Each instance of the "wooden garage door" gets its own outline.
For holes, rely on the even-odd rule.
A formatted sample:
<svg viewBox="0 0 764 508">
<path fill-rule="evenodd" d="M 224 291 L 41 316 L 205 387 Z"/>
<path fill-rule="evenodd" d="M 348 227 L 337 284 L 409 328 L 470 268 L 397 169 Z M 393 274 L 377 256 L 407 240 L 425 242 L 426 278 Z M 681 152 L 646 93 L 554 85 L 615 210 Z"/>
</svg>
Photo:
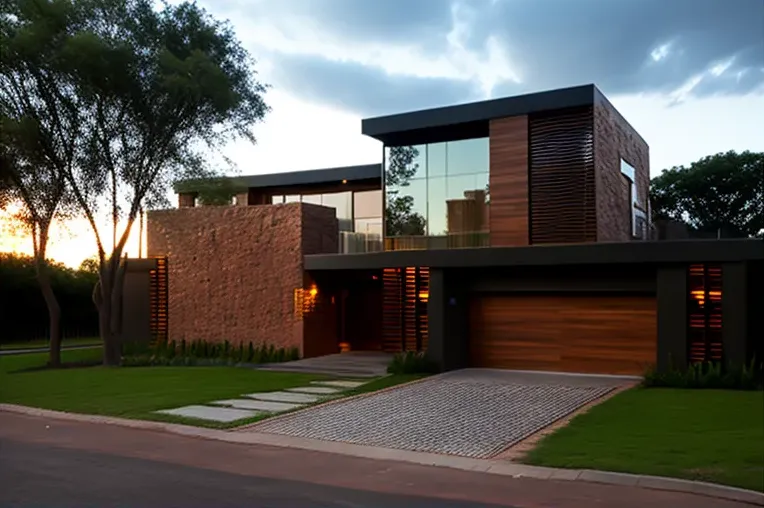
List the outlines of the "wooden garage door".
<svg viewBox="0 0 764 508">
<path fill-rule="evenodd" d="M 642 296 L 591 296 L 504 295 L 500 296 L 481 296 L 472 301 L 470 349 L 471 363 L 475 367 L 613 374 L 643 374 L 646 367 L 656 362 L 657 344 L 656 306 L 654 297 Z"/>
</svg>

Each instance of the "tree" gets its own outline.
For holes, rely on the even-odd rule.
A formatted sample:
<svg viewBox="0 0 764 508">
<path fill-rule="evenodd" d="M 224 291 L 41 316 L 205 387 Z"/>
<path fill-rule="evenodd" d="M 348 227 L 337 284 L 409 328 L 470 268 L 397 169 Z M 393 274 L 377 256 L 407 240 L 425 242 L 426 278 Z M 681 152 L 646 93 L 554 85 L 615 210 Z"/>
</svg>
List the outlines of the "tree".
<svg viewBox="0 0 764 508">
<path fill-rule="evenodd" d="M 419 164 L 416 159 L 419 155 L 419 150 L 414 146 L 398 146 L 389 148 L 389 154 L 385 174 L 386 203 L 385 220 L 385 236 L 420 236 L 425 234 L 426 220 L 422 215 L 414 211 L 414 197 L 409 195 L 400 195 L 401 188 L 407 187 L 419 168 Z"/>
<path fill-rule="evenodd" d="M 196 192 L 201 205 L 206 206 L 214 206 L 231 205 L 234 196 L 247 191 L 248 187 L 237 184 L 233 178 L 225 177 L 210 177 L 206 178 L 189 180 L 178 182 L 174 185 L 176 193 L 191 192 Z"/>
<path fill-rule="evenodd" d="M 654 220 L 667 219 L 686 223 L 694 231 L 713 234 L 721 232 L 728 236 L 761 236 L 764 232 L 764 153 L 730 151 L 704 157 L 686 167 L 680 166 L 665 170 L 651 181 L 650 197 Z"/>
<path fill-rule="evenodd" d="M 51 25 L 58 29 L 56 41 L 48 50 L 45 70 L 59 83 L 56 92 L 83 122 L 76 140 L 71 145 L 77 155 L 76 162 L 62 171 L 72 196 L 94 233 L 99 263 L 99 284 L 93 296 L 99 311 L 99 331 L 104 344 L 104 365 L 118 365 L 120 361 L 122 279 L 124 271 L 123 250 L 141 207 L 166 203 L 169 183 L 179 178 L 208 177 L 214 174 L 205 164 L 206 150 L 217 150 L 233 138 L 242 137 L 254 143 L 251 127 L 263 119 L 268 109 L 262 97 L 267 87 L 256 80 L 252 60 L 239 42 L 229 24 L 216 21 L 195 4 L 163 5 L 156 11 L 152 0 L 15 0 L 24 7 L 11 22 L 35 32 Z M 108 247 L 97 224 L 105 208 L 111 223 L 112 245 Z"/>
<path fill-rule="evenodd" d="M 69 214 L 71 202 L 63 172 L 73 164 L 75 158 L 74 143 L 79 131 L 79 120 L 76 114 L 71 114 L 70 105 L 59 92 L 60 83 L 48 71 L 47 59 L 61 34 L 58 23 L 65 14 L 65 8 L 44 2 L 11 2 L 0 19 L 0 208 L 6 208 L 10 204 L 22 205 L 17 217 L 32 238 L 35 273 L 48 310 L 49 320 L 50 365 L 60 366 L 61 328 L 61 308 L 51 283 L 47 250 L 50 228 L 54 220 Z M 27 25 L 19 22 L 23 18 L 38 21 Z M 38 23 L 43 17 L 51 23 Z"/>
</svg>

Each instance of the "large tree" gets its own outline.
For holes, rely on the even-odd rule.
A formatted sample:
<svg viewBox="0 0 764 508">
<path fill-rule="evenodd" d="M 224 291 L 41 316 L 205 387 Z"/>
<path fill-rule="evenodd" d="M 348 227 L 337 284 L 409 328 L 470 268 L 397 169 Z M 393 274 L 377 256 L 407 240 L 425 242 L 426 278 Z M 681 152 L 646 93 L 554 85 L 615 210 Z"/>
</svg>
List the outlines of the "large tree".
<svg viewBox="0 0 764 508">
<path fill-rule="evenodd" d="M 667 219 L 684 222 L 694 231 L 710 234 L 722 233 L 727 236 L 755 236 L 764 234 L 764 153 L 730 151 L 705 157 L 687 166 L 680 166 L 665 170 L 651 181 L 651 203 L 654 220 Z"/>
<path fill-rule="evenodd" d="M 262 97 L 267 87 L 257 81 L 252 61 L 229 25 L 215 20 L 195 4 L 162 5 L 158 11 L 152 0 L 14 0 L 25 7 L 12 22 L 35 31 L 51 25 L 61 28 L 57 44 L 51 48 L 46 70 L 61 83 L 58 90 L 85 122 L 75 143 L 78 161 L 62 172 L 75 201 L 94 233 L 99 263 L 99 284 L 94 296 L 99 312 L 99 327 L 104 346 L 104 364 L 117 365 L 120 359 L 122 255 L 140 207 L 165 203 L 170 182 L 179 178 L 210 177 L 205 165 L 206 155 L 238 136 L 254 142 L 251 126 L 262 120 L 268 109 Z M 110 218 L 111 246 L 99 225 L 104 213 Z M 54 17 L 44 15 L 51 10 L 65 14 Z"/>
<path fill-rule="evenodd" d="M 50 229 L 55 218 L 63 219 L 71 210 L 71 197 L 64 175 L 74 162 L 76 141 L 80 126 L 79 116 L 60 89 L 63 85 L 50 70 L 51 48 L 55 48 L 62 34 L 60 21 L 66 17 L 66 7 L 42 2 L 9 2 L 0 16 L 0 209 L 20 205 L 17 217 L 32 240 L 36 276 L 49 313 L 50 364 L 57 367 L 60 363 L 61 329 L 61 308 L 51 283 L 47 252 Z"/>
</svg>

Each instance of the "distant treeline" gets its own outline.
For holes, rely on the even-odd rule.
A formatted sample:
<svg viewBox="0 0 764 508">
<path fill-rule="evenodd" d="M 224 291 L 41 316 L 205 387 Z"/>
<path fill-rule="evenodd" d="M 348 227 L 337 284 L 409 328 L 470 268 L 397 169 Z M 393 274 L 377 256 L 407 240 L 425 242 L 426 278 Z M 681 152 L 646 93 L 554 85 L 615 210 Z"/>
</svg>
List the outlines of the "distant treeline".
<svg viewBox="0 0 764 508">
<path fill-rule="evenodd" d="M 14 342 L 48 338 L 48 311 L 37 281 L 33 258 L 28 256 L 4 253 L 0 253 L 0 343 Z M 64 338 L 98 336 L 98 314 L 92 299 L 92 292 L 98 276 L 94 273 L 72 269 L 58 263 L 52 263 L 50 267 L 51 283 L 61 308 L 61 325 Z"/>
</svg>

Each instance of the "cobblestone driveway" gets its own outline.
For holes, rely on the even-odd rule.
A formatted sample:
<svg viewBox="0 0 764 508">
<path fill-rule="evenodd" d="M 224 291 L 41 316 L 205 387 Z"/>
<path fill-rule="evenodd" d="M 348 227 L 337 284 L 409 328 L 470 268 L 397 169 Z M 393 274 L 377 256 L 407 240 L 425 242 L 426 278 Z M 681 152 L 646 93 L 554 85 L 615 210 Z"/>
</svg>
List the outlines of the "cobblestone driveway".
<svg viewBox="0 0 764 508">
<path fill-rule="evenodd" d="M 253 431 L 416 451 L 433 452 L 479 458 L 488 458 L 547 426 L 630 380 L 620 378 L 556 375 L 473 369 L 467 369 L 435 376 L 424 381 L 364 397 L 311 408 L 251 427 Z"/>
</svg>

